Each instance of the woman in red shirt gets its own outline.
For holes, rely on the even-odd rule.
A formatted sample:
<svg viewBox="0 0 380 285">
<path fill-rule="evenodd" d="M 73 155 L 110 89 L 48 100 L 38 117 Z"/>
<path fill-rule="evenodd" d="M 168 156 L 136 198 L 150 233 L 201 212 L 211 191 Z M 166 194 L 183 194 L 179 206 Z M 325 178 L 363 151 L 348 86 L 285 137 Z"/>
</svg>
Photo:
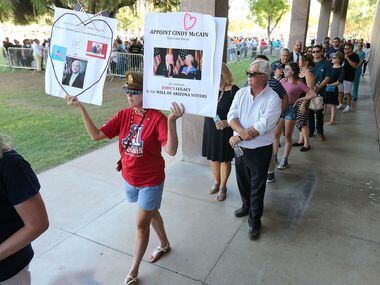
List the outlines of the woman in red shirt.
<svg viewBox="0 0 380 285">
<path fill-rule="evenodd" d="M 181 103 L 181 107 L 176 103 L 172 104 L 171 111 L 167 118 L 161 111 L 150 109 L 143 109 L 142 105 L 143 99 L 143 75 L 135 72 L 128 72 L 126 76 L 127 84 L 123 87 L 128 97 L 130 108 L 120 110 L 117 114 L 99 129 L 92 121 L 85 108 L 74 96 L 66 96 L 67 104 L 77 106 L 81 113 L 84 124 L 91 139 L 95 141 L 118 136 L 119 140 L 119 149 L 121 156 L 119 166 L 122 172 L 125 192 L 129 201 L 138 203 L 136 240 L 134 260 L 124 284 L 133 285 L 137 284 L 138 270 L 149 241 L 149 230 L 151 223 L 158 237 L 160 244 L 150 257 L 150 262 L 155 262 L 164 254 L 170 250 L 170 245 L 165 230 L 162 218 L 159 212 L 165 176 L 164 169 L 165 163 L 160 151 L 162 146 L 171 157 L 176 154 L 178 146 L 178 140 L 176 128 L 176 120 L 184 114 L 184 108 Z"/>
</svg>

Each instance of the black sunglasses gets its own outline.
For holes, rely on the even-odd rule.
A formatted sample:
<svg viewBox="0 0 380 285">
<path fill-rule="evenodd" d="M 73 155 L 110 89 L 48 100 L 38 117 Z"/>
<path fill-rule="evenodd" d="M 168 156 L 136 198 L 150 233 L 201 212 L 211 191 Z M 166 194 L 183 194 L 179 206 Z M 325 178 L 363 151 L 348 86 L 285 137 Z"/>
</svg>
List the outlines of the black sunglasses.
<svg viewBox="0 0 380 285">
<path fill-rule="evenodd" d="M 249 72 L 247 69 L 246 74 L 249 78 L 251 78 L 255 77 L 259 75 L 264 75 L 264 73 L 256 72 Z"/>
<path fill-rule="evenodd" d="M 317 51 L 312 51 L 312 53 L 320 53 L 322 51 L 319 50 Z"/>
</svg>

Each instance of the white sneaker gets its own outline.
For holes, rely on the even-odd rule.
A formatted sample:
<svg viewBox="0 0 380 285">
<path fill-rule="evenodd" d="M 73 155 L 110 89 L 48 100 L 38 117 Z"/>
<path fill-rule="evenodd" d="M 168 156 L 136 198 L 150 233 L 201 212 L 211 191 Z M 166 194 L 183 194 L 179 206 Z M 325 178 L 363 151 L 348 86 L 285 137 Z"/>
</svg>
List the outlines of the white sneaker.
<svg viewBox="0 0 380 285">
<path fill-rule="evenodd" d="M 348 104 L 345 109 L 344 108 L 343 112 L 350 112 L 351 110 L 350 106 Z"/>
<path fill-rule="evenodd" d="M 340 103 L 337 107 L 338 110 L 342 110 L 343 109 L 343 105 L 341 104 Z"/>
<path fill-rule="evenodd" d="M 280 170 L 283 170 L 287 168 L 288 166 L 287 158 L 282 158 L 277 168 Z"/>
</svg>

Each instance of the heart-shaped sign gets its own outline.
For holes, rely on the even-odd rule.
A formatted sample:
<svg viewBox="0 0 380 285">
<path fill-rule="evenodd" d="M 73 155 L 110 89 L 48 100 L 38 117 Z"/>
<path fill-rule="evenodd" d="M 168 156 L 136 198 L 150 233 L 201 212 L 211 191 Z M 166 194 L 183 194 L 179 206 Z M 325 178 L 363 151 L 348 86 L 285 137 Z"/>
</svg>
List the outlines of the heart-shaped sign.
<svg viewBox="0 0 380 285">
<path fill-rule="evenodd" d="M 63 22 L 69 22 L 76 26 L 81 26 L 85 27 L 90 24 L 93 24 L 97 22 L 102 22 L 106 24 L 106 28 L 108 27 L 111 36 L 108 43 L 108 46 L 112 46 L 113 40 L 113 31 L 110 25 L 105 20 L 101 19 L 93 19 L 89 21 L 84 21 L 77 15 L 73 13 L 68 12 L 63 14 L 59 17 L 57 19 L 53 24 L 51 30 L 51 42 L 54 43 L 54 30 L 57 24 L 63 24 Z M 54 64 L 54 56 L 52 55 L 53 45 L 51 43 L 49 51 L 49 57 L 55 79 L 64 92 L 68 95 L 72 95 L 76 97 L 84 93 L 97 84 L 102 78 L 108 68 L 111 53 L 113 49 L 109 49 L 108 54 L 108 59 L 107 63 L 101 73 L 99 78 L 95 78 L 95 80 L 89 84 L 89 86 L 83 88 L 79 93 L 75 94 L 69 94 L 65 88 L 61 83 L 61 81 L 57 75 L 56 70 Z M 72 16 L 75 19 L 66 19 Z M 75 20 L 78 19 L 77 23 Z"/>
<path fill-rule="evenodd" d="M 185 13 L 184 18 L 184 28 L 186 31 L 189 30 L 195 26 L 197 19 L 196 17 L 190 15 L 190 13 Z"/>
</svg>

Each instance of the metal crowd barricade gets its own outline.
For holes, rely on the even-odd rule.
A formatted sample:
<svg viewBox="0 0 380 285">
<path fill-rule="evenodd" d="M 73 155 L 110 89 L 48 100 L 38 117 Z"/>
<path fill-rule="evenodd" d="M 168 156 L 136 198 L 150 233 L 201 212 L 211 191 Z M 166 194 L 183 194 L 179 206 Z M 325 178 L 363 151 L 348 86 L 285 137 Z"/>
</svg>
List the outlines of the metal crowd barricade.
<svg viewBox="0 0 380 285">
<path fill-rule="evenodd" d="M 8 47 L 8 52 L 10 64 L 11 67 L 16 69 L 36 69 L 36 65 L 35 62 L 33 55 L 33 50 L 32 48 L 28 48 Z"/>
<path fill-rule="evenodd" d="M 5 67 L 10 67 L 10 61 L 8 52 L 3 46 L 1 49 L 0 58 L 1 56 L 0 66 Z"/>
<path fill-rule="evenodd" d="M 114 77 L 124 77 L 126 72 L 130 71 L 143 72 L 143 55 L 139 54 L 126 53 L 118 52 L 112 52 L 111 55 L 110 63 L 108 71 L 108 75 Z"/>
</svg>

